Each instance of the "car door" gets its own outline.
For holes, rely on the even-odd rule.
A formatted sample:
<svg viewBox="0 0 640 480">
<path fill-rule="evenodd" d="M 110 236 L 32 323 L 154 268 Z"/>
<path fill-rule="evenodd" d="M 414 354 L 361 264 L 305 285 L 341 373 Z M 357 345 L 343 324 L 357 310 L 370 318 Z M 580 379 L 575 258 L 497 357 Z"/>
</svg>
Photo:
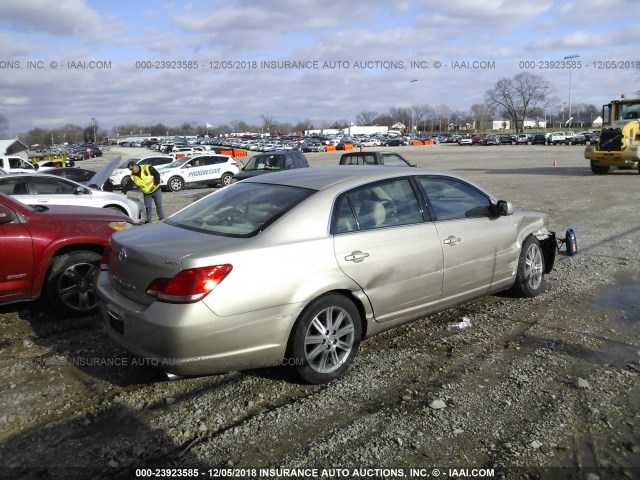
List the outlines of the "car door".
<svg viewBox="0 0 640 480">
<path fill-rule="evenodd" d="M 360 286 L 371 302 L 376 321 L 383 322 L 414 316 L 439 300 L 441 293 L 443 265 L 442 246 L 433 223 L 424 218 L 425 214 L 409 176 L 359 188 L 341 195 L 336 202 L 333 227 L 335 256 L 342 271 Z"/>
<path fill-rule="evenodd" d="M 433 213 L 438 236 L 443 248 L 444 264 L 444 275 L 442 291 L 443 300 L 450 300 L 455 303 L 467 297 L 472 297 L 486 293 L 491 287 L 509 280 L 513 276 L 519 253 L 516 236 L 516 227 L 511 216 L 494 216 L 491 199 L 485 194 L 468 183 L 450 177 L 434 176 L 419 176 L 418 181 L 426 196 Z"/>
<path fill-rule="evenodd" d="M 4 205 L 0 204 L 0 303 L 21 300 L 29 297 L 31 293 L 33 280 L 33 250 L 31 234 L 26 227 L 17 220 L 17 216 L 13 210 Z"/>
<path fill-rule="evenodd" d="M 15 176 L 6 176 L 0 177 L 0 192 L 4 193 L 26 204 L 33 204 L 33 199 L 29 191 L 28 179 L 29 177 L 25 175 L 17 175 Z"/>
<path fill-rule="evenodd" d="M 32 196 L 31 204 L 70 205 L 101 206 L 103 205 L 94 205 L 90 189 L 76 184 L 65 179 L 42 175 L 29 177 L 29 189 Z"/>
</svg>

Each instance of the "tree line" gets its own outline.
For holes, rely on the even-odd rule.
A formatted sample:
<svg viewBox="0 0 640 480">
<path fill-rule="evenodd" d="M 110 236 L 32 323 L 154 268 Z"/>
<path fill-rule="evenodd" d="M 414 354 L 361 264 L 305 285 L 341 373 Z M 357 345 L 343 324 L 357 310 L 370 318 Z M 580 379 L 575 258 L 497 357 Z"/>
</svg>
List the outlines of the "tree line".
<svg viewBox="0 0 640 480">
<path fill-rule="evenodd" d="M 497 81 L 494 86 L 485 92 L 484 103 L 472 104 L 468 110 L 451 109 L 447 104 L 432 105 L 426 104 L 413 105 L 409 107 L 391 107 L 387 112 L 363 111 L 355 116 L 355 125 L 392 127 L 397 124 L 403 124 L 409 132 L 412 126 L 416 133 L 432 133 L 470 130 L 481 131 L 486 128 L 488 120 L 508 120 L 513 131 L 522 131 L 524 119 L 547 119 L 551 125 L 559 127 L 567 124 L 568 118 L 573 117 L 572 125 L 589 125 L 600 113 L 600 109 L 592 105 L 580 103 L 569 105 L 553 95 L 553 85 L 541 76 L 525 72 L 510 78 L 503 78 Z M 184 122 L 176 127 L 161 123 L 151 124 L 127 123 L 104 129 L 93 123 L 84 127 L 70 124 L 54 129 L 35 128 L 18 136 L 24 143 L 46 145 L 52 144 L 102 142 L 108 139 L 135 136 L 165 137 L 169 136 L 187 136 L 203 134 L 218 135 L 247 132 L 255 132 L 274 135 L 320 129 L 345 129 L 352 123 L 344 118 L 317 124 L 306 118 L 296 123 L 280 122 L 271 114 L 265 113 L 260 115 L 260 124 L 251 124 L 241 120 L 236 120 L 208 128 L 204 123 Z M 0 114 L 0 133 L 9 126 L 7 120 Z"/>
</svg>

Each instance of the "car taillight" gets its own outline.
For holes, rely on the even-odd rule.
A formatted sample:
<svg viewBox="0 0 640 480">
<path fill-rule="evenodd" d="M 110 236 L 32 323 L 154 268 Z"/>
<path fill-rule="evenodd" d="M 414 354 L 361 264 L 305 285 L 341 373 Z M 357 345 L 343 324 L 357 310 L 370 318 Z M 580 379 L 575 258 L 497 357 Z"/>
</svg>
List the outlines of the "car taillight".
<svg viewBox="0 0 640 480">
<path fill-rule="evenodd" d="M 152 281 L 146 289 L 146 294 L 155 298 L 159 301 L 169 303 L 193 303 L 202 299 L 212 291 L 228 274 L 232 269 L 232 265 L 227 264 L 204 267 L 183 270 L 171 279 L 163 278 L 159 278 Z"/>
<path fill-rule="evenodd" d="M 103 271 L 108 271 L 108 261 L 110 252 L 110 248 L 111 247 L 107 246 L 104 251 L 100 264 L 100 270 Z"/>
</svg>

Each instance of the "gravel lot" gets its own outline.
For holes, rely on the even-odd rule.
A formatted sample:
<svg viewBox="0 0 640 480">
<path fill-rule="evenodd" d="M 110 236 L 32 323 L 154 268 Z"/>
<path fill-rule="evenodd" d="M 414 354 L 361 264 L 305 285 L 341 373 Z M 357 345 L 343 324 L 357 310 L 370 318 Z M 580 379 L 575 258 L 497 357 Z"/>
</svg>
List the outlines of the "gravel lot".
<svg viewBox="0 0 640 480">
<path fill-rule="evenodd" d="M 390 331 L 363 342 L 355 363 L 343 378 L 322 387 L 292 383 L 281 368 L 169 381 L 161 372 L 126 353 L 107 337 L 95 317 L 73 320 L 57 317 L 44 301 L 0 306 L 0 376 L 0 478 L 136 478 L 136 468 L 197 469 L 200 477 L 240 475 L 257 478 L 358 478 L 398 478 L 410 472 L 382 470 L 415 467 L 414 477 L 442 477 L 469 476 L 476 473 L 505 478 L 640 478 L 640 214 L 638 207 L 640 176 L 637 171 L 618 171 L 606 176 L 593 176 L 579 146 L 460 146 L 444 145 L 393 148 L 418 165 L 436 171 L 448 170 L 475 181 L 517 206 L 549 212 L 552 228 L 562 236 L 569 225 L 577 232 L 579 252 L 575 257 L 560 256 L 541 296 L 524 300 L 502 295 L 488 297 Z M 163 196 L 169 214 L 212 190 L 188 189 Z M 339 152 L 307 154 L 312 167 L 337 163 Z M 146 149 L 113 148 L 107 155 L 148 153 Z M 464 330 L 449 329 L 447 325 L 467 317 L 473 326 Z M 77 163 L 95 169 L 105 158 Z M 194 476 L 195 471 L 178 470 L 174 476 Z"/>
</svg>

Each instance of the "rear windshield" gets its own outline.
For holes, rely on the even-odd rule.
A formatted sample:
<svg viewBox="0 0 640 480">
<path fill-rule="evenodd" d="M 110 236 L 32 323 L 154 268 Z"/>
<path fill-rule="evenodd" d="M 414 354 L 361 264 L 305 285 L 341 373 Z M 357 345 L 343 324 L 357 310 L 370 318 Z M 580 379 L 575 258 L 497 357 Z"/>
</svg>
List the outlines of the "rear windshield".
<svg viewBox="0 0 640 480">
<path fill-rule="evenodd" d="M 285 160 L 284 155 L 278 154 L 273 155 L 258 155 L 254 156 L 249 160 L 244 168 L 245 171 L 266 170 L 280 170 L 284 169 L 285 165 Z"/>
<path fill-rule="evenodd" d="M 189 206 L 170 217 L 167 221 L 171 225 L 210 234 L 229 236 L 247 237 L 255 235 L 262 231 L 296 205 L 312 194 L 313 190 L 295 187 L 258 183 L 238 182 L 220 190 Z"/>
</svg>

